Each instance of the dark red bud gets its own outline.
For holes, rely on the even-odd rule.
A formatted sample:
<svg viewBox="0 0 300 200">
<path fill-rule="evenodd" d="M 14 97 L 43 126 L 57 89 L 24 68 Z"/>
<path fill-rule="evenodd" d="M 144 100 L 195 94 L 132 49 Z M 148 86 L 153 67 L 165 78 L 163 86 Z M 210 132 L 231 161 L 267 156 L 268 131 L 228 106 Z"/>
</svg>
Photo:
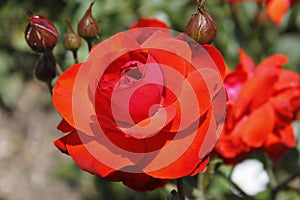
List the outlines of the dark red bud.
<svg viewBox="0 0 300 200">
<path fill-rule="evenodd" d="M 35 70 L 35 74 L 37 79 L 41 81 L 43 81 L 47 83 L 51 82 L 52 80 L 56 75 L 56 61 L 54 56 L 51 51 L 50 53 L 47 53 L 43 54 L 42 58 L 38 63 Z"/>
<path fill-rule="evenodd" d="M 186 29 L 185 33 L 190 37 L 197 41 L 200 44 L 209 44 L 213 42 L 216 36 L 217 32 L 217 28 L 216 24 L 212 18 L 205 9 L 203 3 L 204 2 L 198 2 L 198 12 L 195 14 L 193 14 L 186 27 Z"/>
<path fill-rule="evenodd" d="M 36 14 L 31 17 L 30 17 L 25 13 L 26 18 L 28 19 L 29 23 L 26 28 L 25 33 L 25 39 L 26 41 L 33 51 L 41 53 L 45 52 L 50 51 L 54 48 L 57 42 L 57 38 L 58 34 L 56 29 L 54 25 L 46 18 L 41 15 L 36 15 Z"/>
<path fill-rule="evenodd" d="M 78 26 L 78 32 L 81 37 L 88 41 L 91 41 L 97 38 L 100 33 L 99 25 L 98 25 L 96 21 L 92 15 L 92 7 L 94 3 L 95 2 L 92 2 L 89 7 L 82 19 L 79 21 Z"/>
<path fill-rule="evenodd" d="M 81 45 L 81 39 L 79 35 L 75 33 L 71 25 L 70 21 L 67 21 L 68 27 L 68 31 L 64 36 L 63 44 L 65 48 L 69 50 L 76 51 Z"/>
</svg>

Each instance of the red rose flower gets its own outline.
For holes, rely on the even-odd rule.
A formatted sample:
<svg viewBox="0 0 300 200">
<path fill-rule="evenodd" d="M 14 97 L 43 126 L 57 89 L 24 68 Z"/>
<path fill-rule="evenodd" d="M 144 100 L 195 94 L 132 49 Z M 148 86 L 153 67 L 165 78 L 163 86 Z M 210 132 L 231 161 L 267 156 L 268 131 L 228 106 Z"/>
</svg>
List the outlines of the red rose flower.
<svg viewBox="0 0 300 200">
<path fill-rule="evenodd" d="M 64 119 L 57 128 L 63 132 L 70 132 L 66 135 L 53 143 L 64 153 L 71 156 L 78 166 L 84 170 L 110 181 L 121 181 L 130 188 L 139 191 L 148 191 L 165 185 L 169 180 L 190 175 L 194 175 L 204 170 L 208 162 L 208 154 L 213 148 L 220 129 L 225 108 L 223 82 L 225 66 L 222 56 L 214 47 L 207 45 L 194 49 L 185 41 L 173 38 L 165 29 L 154 28 L 134 29 L 127 32 L 117 34 L 93 47 L 86 62 L 73 65 L 60 76 L 53 90 L 53 103 Z M 151 30 L 151 35 L 142 42 L 138 36 L 147 34 Z"/>
<path fill-rule="evenodd" d="M 267 4 L 266 5 L 267 13 L 271 20 L 276 24 L 280 24 L 282 21 L 284 16 L 288 11 L 292 5 L 293 4 L 297 2 L 299 0 L 229 0 L 227 1 L 232 2 L 251 1 L 255 1 L 263 3 Z"/>
<path fill-rule="evenodd" d="M 138 28 L 149 27 L 167 28 L 169 28 L 168 25 L 167 25 L 163 22 L 159 20 L 155 19 L 147 18 L 140 18 L 138 21 L 130 26 L 130 29 Z"/>
<path fill-rule="evenodd" d="M 295 137 L 290 123 L 295 119 L 300 110 L 300 92 L 299 75 L 291 71 L 280 68 L 287 62 L 287 58 L 281 54 L 274 55 L 266 59 L 255 68 L 252 60 L 245 54 L 243 50 L 239 50 L 240 61 L 235 70 L 226 76 L 224 83 L 227 90 L 229 99 L 227 116 L 223 132 L 214 150 L 228 163 L 235 163 L 245 159 L 254 149 L 263 149 L 270 157 L 273 161 L 277 161 L 293 147 L 295 146 Z"/>
</svg>

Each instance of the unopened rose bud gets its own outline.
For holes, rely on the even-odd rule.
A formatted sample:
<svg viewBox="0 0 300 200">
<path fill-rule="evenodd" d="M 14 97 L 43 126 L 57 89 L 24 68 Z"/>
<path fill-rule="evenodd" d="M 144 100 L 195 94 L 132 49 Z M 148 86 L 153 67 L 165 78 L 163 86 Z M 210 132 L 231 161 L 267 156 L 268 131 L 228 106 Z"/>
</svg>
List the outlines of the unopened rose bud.
<svg viewBox="0 0 300 200">
<path fill-rule="evenodd" d="M 52 81 L 52 80 L 56 75 L 56 61 L 54 56 L 51 51 L 50 53 L 47 53 L 43 54 L 42 58 L 38 63 L 35 70 L 35 74 L 37 79 L 44 82 L 48 83 Z"/>
<path fill-rule="evenodd" d="M 217 28 L 216 24 L 212 18 L 205 9 L 203 3 L 204 2 L 198 2 L 198 12 L 195 14 L 193 14 L 186 27 L 186 29 L 185 33 L 189 36 L 195 40 L 200 44 L 208 44 L 212 43 L 216 36 L 217 32 Z"/>
<path fill-rule="evenodd" d="M 57 38 L 58 34 L 56 29 L 54 25 L 46 18 L 41 15 L 36 15 L 36 14 L 31 17 L 29 17 L 26 13 L 25 15 L 27 19 L 28 19 L 29 23 L 26 28 L 25 33 L 25 39 L 26 41 L 33 51 L 40 53 L 43 53 L 48 51 L 52 51 L 52 50 L 55 46 L 57 42 Z"/>
<path fill-rule="evenodd" d="M 71 25 L 70 21 L 67 21 L 68 27 L 68 31 L 64 36 L 63 44 L 66 49 L 73 51 L 77 51 L 77 50 L 81 45 L 81 39 L 79 35 L 75 33 Z"/>
<path fill-rule="evenodd" d="M 78 26 L 78 31 L 79 35 L 85 39 L 86 41 L 90 42 L 97 38 L 100 33 L 99 25 L 98 25 L 96 21 L 92 15 L 92 7 L 94 3 L 95 2 L 92 2 L 89 7 L 82 19 L 79 21 Z"/>
</svg>

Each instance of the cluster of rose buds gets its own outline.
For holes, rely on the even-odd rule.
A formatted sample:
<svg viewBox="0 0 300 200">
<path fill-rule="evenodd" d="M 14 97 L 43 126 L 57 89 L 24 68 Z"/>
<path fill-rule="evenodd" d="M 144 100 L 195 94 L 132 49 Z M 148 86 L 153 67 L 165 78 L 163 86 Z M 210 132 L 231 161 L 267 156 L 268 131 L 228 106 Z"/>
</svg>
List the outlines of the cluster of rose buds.
<svg viewBox="0 0 300 200">
<path fill-rule="evenodd" d="M 38 63 L 35 69 L 35 74 L 38 79 L 45 82 L 49 84 L 56 75 L 55 68 L 56 70 L 56 63 L 55 58 L 52 53 L 53 49 L 57 43 L 57 38 L 58 34 L 56 29 L 54 25 L 46 18 L 40 15 L 35 14 L 31 17 L 28 16 L 28 14 L 25 14 L 26 18 L 28 19 L 29 23 L 26 28 L 25 33 L 25 38 L 27 43 L 33 51 L 40 53 L 44 53 L 41 59 Z"/>
<path fill-rule="evenodd" d="M 29 22 L 25 31 L 25 38 L 28 44 L 33 51 L 44 54 L 38 63 L 35 70 L 36 77 L 40 80 L 45 82 L 50 85 L 52 80 L 56 75 L 57 64 L 54 56 L 52 52 L 53 48 L 56 46 L 58 34 L 54 25 L 45 17 L 41 15 L 35 14 L 30 18 L 27 13 L 25 15 Z M 100 35 L 100 28 L 92 14 L 92 7 L 94 3 L 93 1 L 78 24 L 77 33 L 75 33 L 70 21 L 67 21 L 68 29 L 67 33 L 64 35 L 63 46 L 68 50 L 72 51 L 75 62 L 78 64 L 77 51 L 80 47 L 82 42 L 80 37 L 84 38 L 88 45 L 89 50 L 91 50 L 94 40 Z M 217 32 L 217 27 L 214 21 L 204 8 L 203 1 L 198 2 L 198 12 L 192 16 L 187 25 L 185 33 L 200 44 L 210 44 L 215 39 Z"/>
<path fill-rule="evenodd" d="M 35 74 L 38 80 L 46 82 L 50 86 L 52 80 L 56 75 L 56 69 L 57 65 L 56 60 L 52 52 L 53 48 L 56 46 L 57 42 L 58 35 L 57 30 L 53 24 L 45 17 L 41 15 L 35 14 L 31 17 L 25 13 L 25 16 L 28 20 L 28 24 L 25 31 L 25 39 L 30 48 L 35 52 L 43 54 L 41 59 L 38 63 L 35 69 Z M 74 59 L 76 63 L 78 62 L 77 55 L 77 51 L 81 45 L 81 40 L 80 36 L 86 40 L 90 50 L 93 42 L 99 35 L 100 31 L 99 26 L 93 16 L 91 12 L 94 2 L 90 4 L 90 5 L 85 14 L 78 24 L 78 31 L 79 35 L 75 33 L 71 25 L 71 21 L 67 21 L 68 29 L 67 33 L 64 36 L 63 44 L 64 48 L 73 52 Z"/>
</svg>

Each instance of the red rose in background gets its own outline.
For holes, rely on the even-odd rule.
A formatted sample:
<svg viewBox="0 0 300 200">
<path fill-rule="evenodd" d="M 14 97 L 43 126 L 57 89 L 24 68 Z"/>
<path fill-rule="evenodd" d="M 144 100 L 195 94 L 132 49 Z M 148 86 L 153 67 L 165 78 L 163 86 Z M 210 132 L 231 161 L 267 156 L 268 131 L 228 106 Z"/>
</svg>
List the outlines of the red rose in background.
<svg viewBox="0 0 300 200">
<path fill-rule="evenodd" d="M 130 26 L 130 29 L 138 28 L 149 27 L 167 28 L 169 28 L 165 23 L 161 21 L 156 19 L 146 18 L 140 18 L 139 21 L 138 21 Z"/>
<path fill-rule="evenodd" d="M 232 2 L 251 1 L 255 1 L 263 3 L 267 4 L 266 5 L 267 13 L 271 20 L 276 24 L 280 24 L 282 21 L 284 16 L 288 11 L 292 5 L 293 4 L 297 2 L 299 0 L 229 0 L 227 1 Z"/>
<path fill-rule="evenodd" d="M 225 71 L 225 65 L 222 57 L 216 48 L 206 45 L 194 50 L 185 41 L 174 38 L 164 29 L 133 29 L 127 32 L 118 34 L 94 46 L 86 62 L 73 65 L 60 76 L 53 90 L 53 103 L 64 119 L 57 128 L 63 132 L 70 132 L 66 135 L 53 143 L 62 151 L 71 156 L 78 166 L 84 170 L 110 181 L 121 181 L 130 188 L 139 191 L 148 191 L 165 185 L 169 180 L 190 175 L 194 175 L 204 170 L 208 162 L 208 153 L 212 150 L 217 138 L 216 131 L 219 127 L 220 121 L 224 112 L 222 101 L 222 84 Z M 143 37 L 149 32 L 152 32 L 147 38 Z M 138 24 L 144 21 L 140 20 Z"/>
<path fill-rule="evenodd" d="M 299 76 L 297 73 L 281 68 L 288 60 L 285 56 L 279 54 L 271 56 L 263 61 L 255 68 L 252 60 L 245 54 L 243 50 L 239 50 L 240 62 L 234 71 L 226 75 L 224 83 L 227 90 L 229 99 L 227 116 L 223 132 L 214 150 L 228 163 L 235 163 L 245 159 L 254 149 L 263 149 L 273 161 L 277 161 L 293 147 L 295 146 L 295 138 L 291 123 L 298 116 L 300 109 L 300 91 Z"/>
</svg>

